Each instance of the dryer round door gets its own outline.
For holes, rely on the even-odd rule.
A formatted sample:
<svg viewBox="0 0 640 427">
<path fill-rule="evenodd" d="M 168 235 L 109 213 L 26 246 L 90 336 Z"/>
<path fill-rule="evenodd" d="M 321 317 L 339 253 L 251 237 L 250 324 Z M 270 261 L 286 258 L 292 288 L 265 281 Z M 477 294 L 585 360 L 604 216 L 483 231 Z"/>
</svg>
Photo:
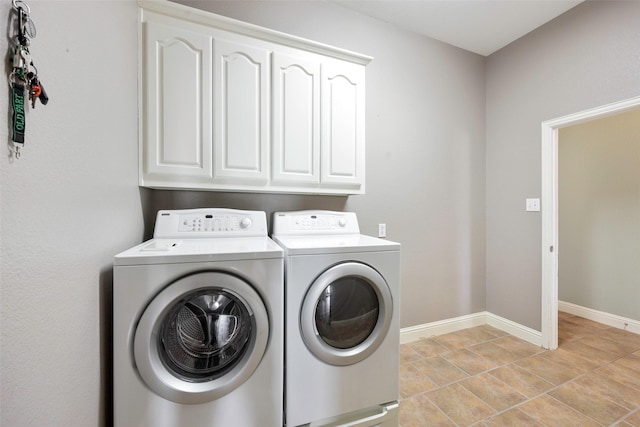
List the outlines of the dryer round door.
<svg viewBox="0 0 640 427">
<path fill-rule="evenodd" d="M 136 328 L 133 343 L 134 360 L 140 375 L 149 388 L 157 394 L 174 402 L 188 404 L 204 403 L 220 398 L 237 388 L 249 378 L 258 366 L 265 352 L 269 335 L 269 318 L 263 301 L 253 287 L 238 277 L 223 272 L 207 271 L 193 274 L 179 279 L 162 290 L 145 309 Z"/>
<path fill-rule="evenodd" d="M 363 360 L 376 350 L 385 338 L 389 329 L 393 312 L 392 296 L 388 284 L 378 271 L 367 265 L 356 262 L 345 262 L 333 266 L 322 273 L 310 286 L 302 304 L 300 322 L 303 339 L 308 349 L 320 360 L 335 365 L 351 365 Z"/>
</svg>

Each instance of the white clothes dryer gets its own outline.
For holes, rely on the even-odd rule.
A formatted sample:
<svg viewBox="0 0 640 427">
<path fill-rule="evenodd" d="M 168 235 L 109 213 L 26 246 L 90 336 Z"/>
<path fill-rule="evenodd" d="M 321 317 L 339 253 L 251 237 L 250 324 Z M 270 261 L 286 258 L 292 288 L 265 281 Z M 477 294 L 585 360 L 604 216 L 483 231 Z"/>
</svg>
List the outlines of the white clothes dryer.
<svg viewBox="0 0 640 427">
<path fill-rule="evenodd" d="M 283 423 L 283 251 L 268 236 L 265 212 L 222 209 L 158 211 L 153 239 L 114 256 L 113 314 L 114 426 L 265 427 L 280 427 Z"/>
<path fill-rule="evenodd" d="M 285 250 L 285 426 L 375 426 L 394 427 L 398 425 L 399 371 L 399 332 L 400 244 L 386 240 L 361 235 L 355 213 L 323 211 L 275 212 L 272 238 Z"/>
</svg>

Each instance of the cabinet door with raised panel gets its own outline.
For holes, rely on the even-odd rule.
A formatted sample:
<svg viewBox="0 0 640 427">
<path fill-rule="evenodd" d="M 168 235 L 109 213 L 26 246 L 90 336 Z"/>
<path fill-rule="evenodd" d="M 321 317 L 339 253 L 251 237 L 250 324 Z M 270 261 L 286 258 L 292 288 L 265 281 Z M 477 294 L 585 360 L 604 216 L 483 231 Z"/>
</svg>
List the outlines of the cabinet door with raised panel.
<svg viewBox="0 0 640 427">
<path fill-rule="evenodd" d="M 280 52 L 274 52 L 273 60 L 272 94 L 273 98 L 272 121 L 273 138 L 272 143 L 272 181 L 274 185 L 319 185 L 320 179 L 320 61 L 316 55 L 310 55 L 306 60 L 300 56 L 294 56 Z"/>
<path fill-rule="evenodd" d="M 321 168 L 321 182 L 323 187 L 333 187 L 345 189 L 352 194 L 364 193 L 365 161 L 365 137 L 364 133 L 365 93 L 365 72 L 363 66 L 340 60 L 327 59 L 322 65 L 322 84 L 321 149 L 322 153 Z"/>
<path fill-rule="evenodd" d="M 191 24 L 187 27 L 183 21 L 145 11 L 142 15 L 141 38 L 141 114 L 140 127 L 142 146 L 140 161 L 140 185 L 161 187 L 174 187 L 210 182 L 212 177 L 212 140 L 210 118 L 212 113 L 210 100 L 212 91 L 211 82 L 212 68 L 211 59 L 212 37 L 208 28 Z"/>
<path fill-rule="evenodd" d="M 139 134 L 140 138 L 139 185 L 153 188 L 196 189 L 235 191 L 329 194 L 364 194 L 365 175 L 364 126 L 365 66 L 372 58 L 354 52 L 350 52 L 251 25 L 168 1 L 149 1 L 139 0 Z"/>
<path fill-rule="evenodd" d="M 215 78 L 214 101 L 214 183 L 240 185 L 263 185 L 268 182 L 269 134 L 269 50 L 247 45 L 230 33 L 216 32 L 214 43 L 214 74 Z"/>
</svg>

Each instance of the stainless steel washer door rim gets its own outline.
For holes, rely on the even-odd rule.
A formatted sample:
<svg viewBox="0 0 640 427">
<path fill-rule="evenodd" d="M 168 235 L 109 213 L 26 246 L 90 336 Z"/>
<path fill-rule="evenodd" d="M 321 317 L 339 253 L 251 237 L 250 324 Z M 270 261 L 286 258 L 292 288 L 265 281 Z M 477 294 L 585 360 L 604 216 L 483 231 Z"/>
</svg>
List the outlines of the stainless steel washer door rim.
<svg viewBox="0 0 640 427">
<path fill-rule="evenodd" d="M 197 404 L 213 401 L 229 393 L 244 383 L 253 373 L 258 366 L 266 350 L 270 331 L 268 314 L 264 303 L 258 293 L 247 283 L 238 277 L 223 272 L 208 271 L 195 273 L 177 280 L 162 290 L 145 309 L 134 333 L 133 344 L 133 356 L 136 367 L 142 379 L 153 392 L 166 399 L 183 404 Z M 251 328 L 248 338 L 236 360 L 225 367 L 218 376 L 212 375 L 211 379 L 194 377 L 189 379 L 189 372 L 179 376 L 167 361 L 166 351 L 162 348 L 162 329 L 180 304 L 185 304 L 185 298 L 203 294 L 223 294 L 233 299 L 241 307 L 245 317 L 244 325 Z M 193 353 L 195 343 L 185 346 L 185 353 Z M 219 331 L 221 326 L 216 325 L 210 328 Z M 183 344 L 188 344 L 188 336 L 182 340 Z M 227 316 L 217 316 L 217 319 L 227 319 Z"/>
<path fill-rule="evenodd" d="M 387 283 L 381 274 L 370 266 L 358 262 L 348 261 L 333 266 L 325 271 L 311 284 L 303 301 L 300 314 L 300 326 L 303 340 L 308 349 L 319 359 L 327 363 L 342 366 L 355 364 L 365 359 L 377 349 L 386 337 L 390 326 L 393 313 L 393 302 L 391 292 Z M 317 318 L 319 309 L 326 309 L 321 300 L 333 300 L 328 303 L 347 307 L 353 312 L 346 316 L 352 318 L 336 328 L 344 329 L 337 334 L 344 336 L 347 343 L 353 341 L 352 345 L 347 346 L 331 345 L 333 341 L 324 336 L 319 330 Z M 371 323 L 373 310 L 367 311 L 368 307 L 360 306 L 354 306 L 354 303 L 362 304 L 361 298 L 357 297 L 347 301 L 340 301 L 340 295 L 330 296 L 332 290 L 338 295 L 337 289 L 331 289 L 332 286 L 341 286 L 340 281 L 351 280 L 361 283 L 360 288 L 371 294 L 377 306 L 374 322 L 368 330 L 366 325 Z M 338 319 L 334 324 L 341 323 Z M 329 330 L 334 326 L 328 325 Z"/>
</svg>

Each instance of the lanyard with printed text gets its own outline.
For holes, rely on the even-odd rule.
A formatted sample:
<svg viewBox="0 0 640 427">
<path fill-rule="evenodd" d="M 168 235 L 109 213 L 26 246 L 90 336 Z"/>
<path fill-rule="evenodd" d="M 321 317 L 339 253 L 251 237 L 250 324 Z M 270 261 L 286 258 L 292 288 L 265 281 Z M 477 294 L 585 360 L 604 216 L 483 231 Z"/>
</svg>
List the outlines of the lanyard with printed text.
<svg viewBox="0 0 640 427">
<path fill-rule="evenodd" d="M 31 58 L 29 50 L 30 40 L 36 37 L 35 25 L 31 19 L 29 6 L 23 0 L 13 0 L 13 9 L 17 15 L 17 33 L 13 38 L 12 56 L 13 60 L 11 72 L 9 76 L 11 123 L 11 136 L 12 148 L 16 158 L 20 158 L 20 149 L 24 147 L 26 122 L 26 99 L 30 100 L 33 109 L 38 99 L 45 106 L 49 99 L 39 79 L 37 70 Z"/>
</svg>

